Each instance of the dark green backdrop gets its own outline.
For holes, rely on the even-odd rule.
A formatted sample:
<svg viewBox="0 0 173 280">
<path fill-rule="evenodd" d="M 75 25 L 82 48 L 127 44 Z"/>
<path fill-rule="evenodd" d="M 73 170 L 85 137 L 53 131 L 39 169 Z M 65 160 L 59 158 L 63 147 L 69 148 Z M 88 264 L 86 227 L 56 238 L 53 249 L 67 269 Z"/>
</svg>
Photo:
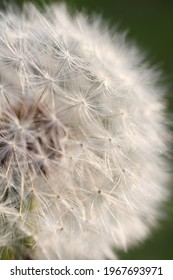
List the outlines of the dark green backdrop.
<svg viewBox="0 0 173 280">
<path fill-rule="evenodd" d="M 66 2 L 75 8 L 81 9 L 82 8 L 90 12 L 94 12 L 101 13 L 110 25 L 118 25 L 120 30 L 128 30 L 129 37 L 137 42 L 141 49 L 147 51 L 148 57 L 152 65 L 157 64 L 163 71 L 164 81 L 168 86 L 167 96 L 168 104 L 168 110 L 173 111 L 173 61 L 173 0 L 93 0 L 66 0 Z M 150 238 L 137 247 L 130 250 L 126 253 L 120 252 L 120 257 L 123 259 L 173 259 L 173 195 L 166 207 L 166 212 L 167 214 L 165 220 L 160 224 L 160 228 L 154 231 Z M 27 1 L 17 0 L 15 1 L 3 1 L 6 3 L 12 3 L 16 2 L 20 5 Z M 59 2 L 55 0 L 44 0 L 44 3 Z M 35 0 L 31 1 L 40 5 L 43 1 Z M 4 6 L 0 0 L 0 8 Z"/>
</svg>

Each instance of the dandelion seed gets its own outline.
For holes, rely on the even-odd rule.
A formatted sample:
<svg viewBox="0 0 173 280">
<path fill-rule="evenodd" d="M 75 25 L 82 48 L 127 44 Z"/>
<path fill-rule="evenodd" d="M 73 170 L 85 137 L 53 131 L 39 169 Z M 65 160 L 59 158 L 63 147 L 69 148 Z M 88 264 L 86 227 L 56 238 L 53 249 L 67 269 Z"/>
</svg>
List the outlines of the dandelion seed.
<svg viewBox="0 0 173 280">
<path fill-rule="evenodd" d="M 127 44 L 121 35 L 117 35 L 113 40 L 107 30 L 103 35 L 101 24 L 97 18 L 88 23 L 84 15 L 70 16 L 64 5 L 57 5 L 45 8 L 45 13 L 39 12 L 34 6 L 27 4 L 22 11 L 8 9 L 0 14 L 0 183 L 0 247 L 15 248 L 20 251 L 20 241 L 32 237 L 32 247 L 29 254 L 30 258 L 67 259 L 85 258 L 89 259 L 115 258 L 113 248 L 126 249 L 146 238 L 161 216 L 160 207 L 167 198 L 166 182 L 168 178 L 167 165 L 163 155 L 166 153 L 168 136 L 164 111 L 164 94 L 157 84 L 157 73 L 146 67 L 143 57 L 136 48 Z"/>
</svg>

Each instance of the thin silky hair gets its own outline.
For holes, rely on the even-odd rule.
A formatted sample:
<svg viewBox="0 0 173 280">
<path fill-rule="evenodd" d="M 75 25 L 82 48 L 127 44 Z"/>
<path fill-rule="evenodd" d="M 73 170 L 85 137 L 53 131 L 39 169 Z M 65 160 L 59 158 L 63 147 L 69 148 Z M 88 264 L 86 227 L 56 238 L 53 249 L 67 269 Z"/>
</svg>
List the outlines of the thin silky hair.
<svg viewBox="0 0 173 280">
<path fill-rule="evenodd" d="M 116 258 L 116 249 L 127 249 L 145 239 L 162 215 L 161 207 L 168 195 L 167 184 L 168 178 L 166 154 L 167 150 L 168 132 L 166 123 L 164 98 L 165 90 L 158 85 L 159 77 L 158 72 L 150 68 L 136 46 L 128 43 L 124 35 L 117 32 L 113 36 L 107 27 L 96 17 L 89 19 L 83 14 L 70 15 L 64 4 L 46 7 L 43 13 L 32 5 L 28 4 L 21 11 L 10 8 L 0 14 L 0 247 L 13 247 L 18 244 L 20 252 L 20 240 L 32 237 L 33 246 L 30 252 L 30 258 L 63 259 L 93 259 Z"/>
</svg>

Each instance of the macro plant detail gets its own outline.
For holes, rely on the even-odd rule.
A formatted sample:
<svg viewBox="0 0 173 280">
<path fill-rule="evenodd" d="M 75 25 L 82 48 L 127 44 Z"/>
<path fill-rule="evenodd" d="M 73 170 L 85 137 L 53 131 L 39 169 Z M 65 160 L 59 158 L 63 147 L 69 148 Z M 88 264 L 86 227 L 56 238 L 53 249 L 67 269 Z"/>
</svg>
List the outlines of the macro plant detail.
<svg viewBox="0 0 173 280">
<path fill-rule="evenodd" d="M 168 194 L 166 186 L 168 178 L 165 155 L 167 151 L 167 134 L 163 88 L 158 87 L 159 74 L 149 67 L 136 47 L 127 43 L 123 35 L 116 33 L 112 40 L 111 32 L 97 18 L 88 20 L 83 14 L 70 15 L 64 5 L 45 7 L 44 13 L 31 5 L 27 4 L 21 11 L 17 9 L 8 9 L 0 14 L 0 250 L 1 258 L 60 259 L 92 259 L 115 258 L 114 249 L 126 249 L 146 238 L 161 216 L 161 204 L 166 201 Z"/>
</svg>

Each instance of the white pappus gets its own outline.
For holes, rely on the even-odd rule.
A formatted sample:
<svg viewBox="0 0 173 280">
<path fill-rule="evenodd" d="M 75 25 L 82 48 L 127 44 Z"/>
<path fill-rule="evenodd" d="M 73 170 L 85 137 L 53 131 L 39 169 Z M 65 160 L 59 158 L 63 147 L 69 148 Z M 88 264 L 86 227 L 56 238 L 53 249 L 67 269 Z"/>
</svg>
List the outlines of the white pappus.
<svg viewBox="0 0 173 280">
<path fill-rule="evenodd" d="M 136 47 L 127 43 L 123 35 L 116 33 L 113 39 L 110 31 L 96 19 L 89 20 L 81 13 L 71 16 L 64 5 L 47 6 L 42 13 L 32 5 L 26 5 L 22 11 L 15 9 L 8 9 L 0 14 L 0 245 L 3 249 L 7 246 L 12 247 L 21 240 L 32 237 L 34 243 L 31 258 L 60 259 L 93 259 L 116 258 L 113 249 L 126 249 L 146 238 L 161 216 L 160 208 L 167 197 L 167 165 L 164 155 L 167 149 L 167 131 L 164 110 L 164 90 L 157 85 L 159 77 L 156 72 L 146 65 L 145 60 Z"/>
</svg>

